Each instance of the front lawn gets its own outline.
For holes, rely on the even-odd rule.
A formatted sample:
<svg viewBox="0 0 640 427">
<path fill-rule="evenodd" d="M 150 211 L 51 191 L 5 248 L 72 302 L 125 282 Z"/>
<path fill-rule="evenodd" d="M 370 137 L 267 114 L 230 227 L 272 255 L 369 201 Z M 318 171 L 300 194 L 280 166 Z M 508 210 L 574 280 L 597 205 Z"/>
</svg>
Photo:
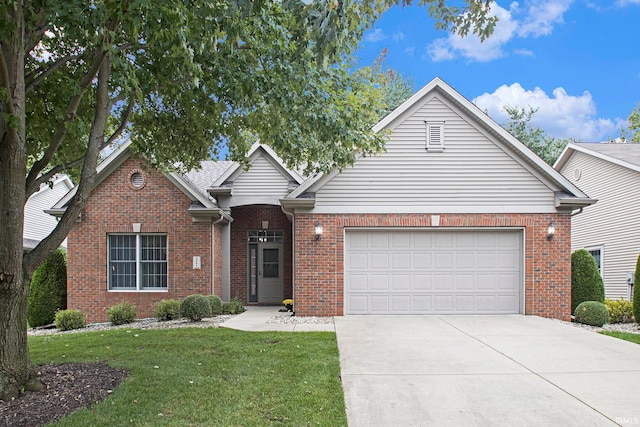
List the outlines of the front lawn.
<svg viewBox="0 0 640 427">
<path fill-rule="evenodd" d="M 630 333 L 626 332 L 608 331 L 601 331 L 602 334 L 614 337 L 628 341 L 638 344 L 640 344 L 640 334 Z"/>
<path fill-rule="evenodd" d="M 115 367 L 127 369 L 129 376 L 107 400 L 67 417 L 57 425 L 72 426 L 160 426 L 206 425 L 211 426 L 252 426 L 275 425 L 310 426 L 346 426 L 346 419 L 343 392 L 341 387 L 338 352 L 335 333 L 281 333 L 271 332 L 253 333 L 221 329 L 205 329 L 194 328 L 162 330 L 115 330 L 100 332 L 29 337 L 32 362 L 38 364 L 103 361 Z"/>
</svg>

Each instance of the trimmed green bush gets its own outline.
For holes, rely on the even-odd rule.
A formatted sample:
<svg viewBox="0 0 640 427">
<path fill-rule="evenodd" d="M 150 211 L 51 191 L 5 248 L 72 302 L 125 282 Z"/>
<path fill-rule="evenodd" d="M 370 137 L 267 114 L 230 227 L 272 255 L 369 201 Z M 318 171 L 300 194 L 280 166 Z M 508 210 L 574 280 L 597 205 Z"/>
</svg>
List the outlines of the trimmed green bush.
<svg viewBox="0 0 640 427">
<path fill-rule="evenodd" d="M 223 304 L 223 308 L 222 310 L 223 314 L 237 314 L 241 313 L 245 311 L 245 309 L 241 301 L 236 297 L 235 296 L 232 300 Z"/>
<path fill-rule="evenodd" d="M 210 295 L 206 297 L 210 305 L 211 309 L 211 313 L 214 317 L 215 316 L 222 314 L 223 304 L 222 300 L 219 296 L 215 295 Z"/>
<path fill-rule="evenodd" d="M 211 307 L 206 297 L 198 294 L 185 297 L 180 304 L 180 315 L 194 322 L 201 321 L 203 318 L 211 316 Z"/>
<path fill-rule="evenodd" d="M 173 299 L 168 299 L 166 300 L 162 300 L 158 302 L 154 305 L 154 317 L 159 321 L 166 321 L 178 319 L 180 318 L 180 301 Z"/>
<path fill-rule="evenodd" d="M 606 306 L 602 303 L 598 301 L 585 301 L 578 305 L 575 311 L 575 318 L 576 322 L 588 325 L 600 327 L 609 322 L 609 312 Z"/>
<path fill-rule="evenodd" d="M 64 331 L 83 328 L 86 326 L 86 322 L 85 315 L 78 310 L 72 309 L 67 309 L 59 311 L 55 314 L 54 322 L 57 329 Z"/>
<path fill-rule="evenodd" d="M 67 281 L 66 255 L 63 249 L 58 248 L 46 259 L 34 273 L 30 285 L 30 292 L 28 302 L 28 322 L 31 327 L 36 327 L 50 324 L 54 322 L 56 312 L 67 308 L 66 302 L 67 294 L 66 288 Z"/>
<path fill-rule="evenodd" d="M 633 308 L 633 312 L 636 322 L 640 324 L 640 291 L 637 290 L 640 289 L 640 254 L 639 256 L 636 265 L 635 273 L 634 277 L 633 294 L 632 302 Z"/>
<path fill-rule="evenodd" d="M 571 257 L 571 266 L 572 270 L 571 283 L 571 309 L 573 314 L 579 304 L 586 301 L 593 301 L 604 302 L 604 285 L 595 260 L 591 254 L 584 248 L 573 253 Z"/>
<path fill-rule="evenodd" d="M 631 301 L 620 299 L 622 300 L 615 300 L 605 299 L 604 303 L 607 308 L 609 312 L 609 323 L 630 323 L 634 321 L 633 310 L 633 306 Z"/>
<path fill-rule="evenodd" d="M 109 322 L 113 325 L 121 325 L 133 322 L 136 318 L 136 309 L 134 305 L 128 302 L 121 302 L 109 308 L 107 312 L 107 318 Z"/>
</svg>

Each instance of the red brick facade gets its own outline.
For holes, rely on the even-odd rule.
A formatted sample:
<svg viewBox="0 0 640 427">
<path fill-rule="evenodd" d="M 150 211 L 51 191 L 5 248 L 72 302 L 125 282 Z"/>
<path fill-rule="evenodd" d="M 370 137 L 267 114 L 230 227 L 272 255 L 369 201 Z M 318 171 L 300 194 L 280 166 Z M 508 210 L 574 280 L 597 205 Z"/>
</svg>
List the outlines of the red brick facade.
<svg viewBox="0 0 640 427">
<path fill-rule="evenodd" d="M 343 315 L 344 299 L 344 229 L 350 227 L 431 227 L 431 214 L 350 215 L 346 214 L 331 215 L 297 214 L 295 218 L 295 309 L 298 316 L 322 316 Z M 525 273 L 525 314 L 569 320 L 570 316 L 571 287 L 570 232 L 570 214 L 440 214 L 440 228 L 451 227 L 468 228 L 497 227 L 522 227 L 524 231 Z M 322 240 L 317 241 L 313 230 L 317 221 L 323 226 Z M 555 224 L 555 235 L 551 241 L 547 240 L 547 229 L 552 220 Z"/>
<path fill-rule="evenodd" d="M 262 229 L 262 221 L 268 221 L 270 230 L 283 230 L 284 234 L 283 250 L 284 270 L 284 298 L 290 298 L 292 294 L 292 240 L 291 235 L 292 225 L 279 206 L 245 206 L 232 208 L 231 215 L 234 219 L 231 225 L 231 280 L 230 297 L 237 297 L 247 304 L 248 286 L 249 282 L 248 273 L 248 236 L 249 230 L 257 230 Z"/>
<path fill-rule="evenodd" d="M 212 293 L 212 286 L 216 294 L 221 295 L 221 228 L 208 223 L 194 223 L 189 213 L 190 199 L 165 177 L 153 169 L 142 167 L 139 161 L 128 159 L 96 188 L 90 197 L 79 222 L 74 226 L 68 237 L 68 307 L 78 309 L 85 313 L 89 322 L 106 321 L 106 312 L 109 307 L 125 300 L 136 305 L 138 318 L 152 316 L 153 303 L 170 298 L 180 299 L 188 295 L 196 293 L 207 295 Z M 167 292 L 143 291 L 109 291 L 107 281 L 107 237 L 109 233 L 133 233 L 133 223 L 141 224 L 141 233 L 166 233 L 168 250 L 168 288 Z M 136 170 L 145 177 L 144 185 L 138 189 L 131 184 L 131 176 Z M 193 256 L 201 256 L 201 269 L 193 269 Z M 216 249 L 212 267 L 212 241 Z"/>
</svg>

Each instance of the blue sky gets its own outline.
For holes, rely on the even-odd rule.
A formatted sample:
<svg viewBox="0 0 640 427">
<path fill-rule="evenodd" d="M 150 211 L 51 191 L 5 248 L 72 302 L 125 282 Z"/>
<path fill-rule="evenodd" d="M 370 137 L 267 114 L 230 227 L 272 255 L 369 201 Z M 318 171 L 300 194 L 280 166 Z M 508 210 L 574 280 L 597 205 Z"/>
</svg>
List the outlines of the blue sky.
<svg viewBox="0 0 640 427">
<path fill-rule="evenodd" d="M 365 33 L 358 55 L 360 65 L 368 65 L 386 48 L 388 65 L 414 80 L 416 91 L 437 75 L 489 114 L 499 123 L 505 123 L 508 117 L 502 105 L 539 107 L 533 122 L 554 137 L 572 137 L 579 141 L 596 142 L 618 137 L 620 127 L 625 127 L 627 117 L 640 102 L 640 0 L 589 1 L 585 0 L 526 0 L 511 2 L 498 0 L 491 11 L 500 18 L 492 37 L 481 44 L 475 35 L 462 39 L 442 31 L 436 31 L 426 9 L 417 7 L 393 8 L 385 13 L 372 29 Z"/>
</svg>

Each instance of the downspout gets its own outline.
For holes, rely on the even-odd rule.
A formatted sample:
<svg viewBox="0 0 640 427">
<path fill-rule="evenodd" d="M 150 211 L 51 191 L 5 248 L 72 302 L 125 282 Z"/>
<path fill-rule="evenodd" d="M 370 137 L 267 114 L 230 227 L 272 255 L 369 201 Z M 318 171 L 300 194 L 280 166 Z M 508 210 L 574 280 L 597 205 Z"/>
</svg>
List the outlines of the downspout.
<svg viewBox="0 0 640 427">
<path fill-rule="evenodd" d="M 211 223 L 212 227 L 211 228 L 211 246 L 212 250 L 211 269 L 212 278 L 211 283 L 211 295 L 215 295 L 214 286 L 215 288 L 215 226 L 220 223 L 225 219 L 224 215 L 220 214 L 220 218 L 219 218 Z"/>
<path fill-rule="evenodd" d="M 295 315 L 295 280 L 296 275 L 295 274 L 296 259 L 295 242 L 295 211 L 291 212 L 287 211 L 281 203 L 281 210 L 290 220 L 292 224 L 291 238 L 291 242 L 292 248 L 291 247 L 292 259 L 291 271 L 292 277 L 292 298 L 294 302 L 293 314 Z"/>
</svg>

